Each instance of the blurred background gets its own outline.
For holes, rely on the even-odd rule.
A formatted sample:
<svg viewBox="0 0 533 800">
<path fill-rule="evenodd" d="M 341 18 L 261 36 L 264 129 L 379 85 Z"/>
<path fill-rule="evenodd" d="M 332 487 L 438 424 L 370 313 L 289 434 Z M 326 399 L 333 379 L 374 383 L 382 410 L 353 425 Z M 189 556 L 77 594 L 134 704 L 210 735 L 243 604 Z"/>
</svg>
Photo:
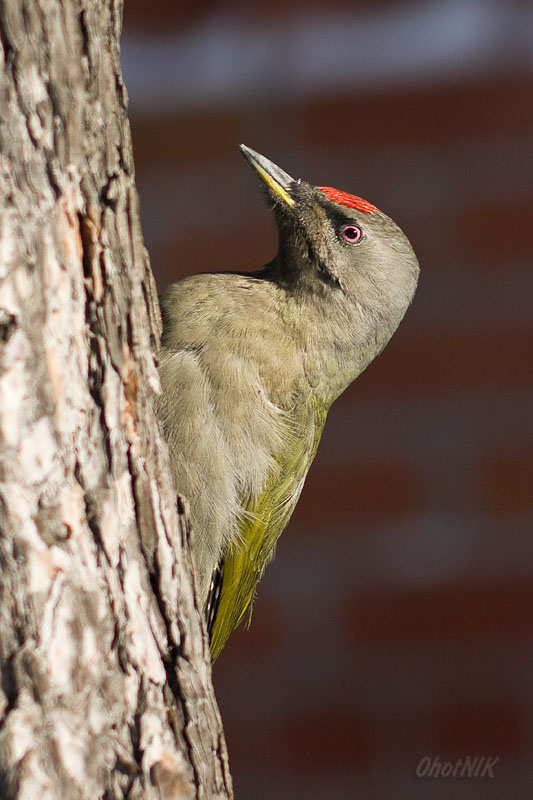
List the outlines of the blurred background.
<svg viewBox="0 0 533 800">
<path fill-rule="evenodd" d="M 227 2 L 126 0 L 122 63 L 128 88 L 144 234 L 159 287 L 200 270 L 259 268 L 275 254 L 276 234 L 256 177 L 236 148 L 242 141 L 273 159 L 294 176 L 363 195 L 397 220 L 412 241 L 422 267 L 419 290 L 403 324 L 384 353 L 335 404 L 299 504 L 259 590 L 251 627 L 234 634 L 214 669 L 215 687 L 223 715 L 237 800 L 477 798 L 533 797 L 533 139 L 533 8 L 530 3 L 499 0 L 404 1 L 380 0 L 236 0 Z M 496 758 L 494 780 L 420 777 L 426 755 L 443 763 L 467 757 Z"/>
</svg>

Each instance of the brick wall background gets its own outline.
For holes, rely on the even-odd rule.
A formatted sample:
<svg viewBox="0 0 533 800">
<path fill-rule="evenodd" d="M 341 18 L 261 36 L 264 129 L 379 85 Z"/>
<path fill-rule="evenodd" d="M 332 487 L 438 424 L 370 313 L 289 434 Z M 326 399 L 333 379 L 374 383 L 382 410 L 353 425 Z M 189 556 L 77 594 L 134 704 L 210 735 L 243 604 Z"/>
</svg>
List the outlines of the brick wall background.
<svg viewBox="0 0 533 800">
<path fill-rule="evenodd" d="M 254 176 L 236 149 L 241 140 L 273 159 L 293 175 L 360 194 L 388 212 L 408 233 L 422 264 L 421 283 L 413 306 L 387 349 L 333 407 L 318 454 L 294 517 L 261 584 L 250 630 L 236 632 L 214 670 L 238 800 L 353 798 L 411 800 L 421 798 L 530 798 L 533 790 L 533 357 L 533 153 L 533 14 L 530 4 L 500 0 L 448 2 L 295 2 L 195 2 L 126 0 L 123 60 L 128 85 L 144 232 L 159 286 L 200 270 L 258 268 L 275 254 L 275 231 Z M 416 766 L 425 755 L 451 761 L 467 756 L 498 756 L 494 780 L 416 778 Z"/>
</svg>

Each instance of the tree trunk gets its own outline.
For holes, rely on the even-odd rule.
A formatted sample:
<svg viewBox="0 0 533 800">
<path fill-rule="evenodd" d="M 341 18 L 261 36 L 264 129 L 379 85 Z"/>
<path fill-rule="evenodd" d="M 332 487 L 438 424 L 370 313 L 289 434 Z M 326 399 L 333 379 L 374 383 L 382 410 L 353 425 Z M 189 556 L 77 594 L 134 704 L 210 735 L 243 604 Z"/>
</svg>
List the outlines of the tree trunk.
<svg viewBox="0 0 533 800">
<path fill-rule="evenodd" d="M 159 314 L 154 285 L 140 230 L 125 93 L 119 65 L 120 0 L 4 0 L 0 9 L 0 475 L 0 797 L 37 800 L 115 798 L 228 798 L 232 794 L 221 722 L 212 689 L 208 653 L 194 596 L 184 507 L 177 513 L 165 445 L 160 436 L 149 398 L 159 383 L 153 355 L 159 340 Z"/>
</svg>

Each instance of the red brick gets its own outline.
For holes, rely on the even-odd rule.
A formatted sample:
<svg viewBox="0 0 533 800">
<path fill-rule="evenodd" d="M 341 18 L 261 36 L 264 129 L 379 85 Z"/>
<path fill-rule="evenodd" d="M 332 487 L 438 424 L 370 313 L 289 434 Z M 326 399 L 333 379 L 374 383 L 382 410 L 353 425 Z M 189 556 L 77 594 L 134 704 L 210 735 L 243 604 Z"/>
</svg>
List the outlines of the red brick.
<svg viewBox="0 0 533 800">
<path fill-rule="evenodd" d="M 224 722 L 224 731 L 230 758 L 232 772 L 238 785 L 239 775 L 254 769 L 262 772 L 270 766 L 278 767 L 276 751 L 277 745 L 275 738 L 276 732 L 268 721 L 262 719 L 251 724 L 247 724 L 242 721 L 232 718 L 232 709 L 228 702 L 227 711 L 221 703 L 221 711 Z M 234 691 L 238 691 L 237 686 Z"/>
<path fill-rule="evenodd" d="M 522 709 L 512 702 L 504 702 L 496 703 L 490 700 L 473 703 L 467 700 L 463 703 L 444 706 L 432 711 L 428 726 L 432 744 L 440 754 L 440 758 L 443 762 L 446 757 L 471 755 L 500 757 L 500 769 L 503 768 L 502 760 L 505 755 L 518 755 L 528 743 L 527 726 Z"/>
<path fill-rule="evenodd" d="M 218 158 L 226 159 L 232 154 L 238 159 L 237 144 L 241 141 L 243 120 L 238 114 L 227 108 L 220 108 L 178 113 L 164 112 L 138 116 L 133 115 L 131 121 L 134 155 L 139 168 L 143 169 L 160 168 L 169 169 L 176 165 L 207 164 Z"/>
<path fill-rule="evenodd" d="M 274 227 L 266 220 L 264 225 L 250 226 L 246 230 L 234 229 L 223 231 L 213 228 L 212 235 L 200 237 L 198 233 L 182 234 L 176 239 L 163 244 L 157 253 L 157 261 L 159 268 L 157 279 L 161 286 L 189 275 L 201 272 L 223 270 L 234 270 L 253 271 L 259 269 L 274 256 L 277 248 L 277 239 Z"/>
<path fill-rule="evenodd" d="M 370 647 L 430 640 L 466 641 L 525 635 L 529 636 L 533 627 L 533 582 L 497 582 L 481 583 L 459 583 L 395 589 L 383 589 L 373 592 L 357 592 L 352 596 L 347 612 L 352 637 L 357 646 L 366 645 Z"/>
<path fill-rule="evenodd" d="M 228 679 L 227 670 L 232 670 L 232 663 L 237 660 L 269 657 L 278 652 L 287 644 L 283 639 L 283 629 L 278 606 L 269 600 L 268 596 L 261 595 L 261 585 L 259 584 L 258 590 L 259 600 L 254 604 L 252 615 L 246 614 L 244 619 L 239 626 L 231 635 L 228 644 L 216 664 L 217 675 L 221 676 L 220 680 Z"/>
<path fill-rule="evenodd" d="M 360 8 L 364 9 L 390 6 L 392 0 L 334 0 L 334 3 L 329 0 L 292 0 L 289 7 L 285 0 L 255 0 L 253 6 L 254 18 L 266 18 L 270 22 L 273 18 L 277 20 L 280 26 L 286 26 L 288 20 L 297 21 L 314 9 L 322 8 L 329 12 L 337 10 Z"/>
<path fill-rule="evenodd" d="M 533 453 L 531 449 L 523 452 L 500 452 L 487 455 L 482 461 L 480 468 L 480 485 L 481 505 L 487 512 L 497 514 L 533 510 Z"/>
<path fill-rule="evenodd" d="M 503 202 L 496 197 L 488 198 L 486 204 L 473 206 L 463 210 L 459 217 L 459 234 L 462 246 L 470 264 L 475 266 L 496 265 L 500 262 L 509 262 L 516 259 L 524 261 L 533 259 L 533 197 L 519 201 Z"/>
<path fill-rule="evenodd" d="M 206 14 L 205 12 L 217 6 L 221 7 L 225 4 L 220 0 L 176 0 L 161 0 L 156 4 L 150 4 L 143 0 L 128 0 L 124 8 L 124 26 L 127 31 L 136 29 L 156 31 L 160 30 L 167 31 L 171 27 L 178 28 Z M 326 0 L 293 0 L 289 8 L 284 0 L 255 0 L 254 4 L 242 4 L 237 11 L 239 18 L 246 18 L 259 24 L 264 20 L 270 24 L 277 19 L 279 26 L 287 26 L 289 11 L 296 25 L 303 13 L 307 13 L 310 9 L 323 7 L 327 10 L 359 7 L 376 9 L 376 6 L 386 7 L 391 5 L 391 0 L 335 0 L 334 4 Z"/>
<path fill-rule="evenodd" d="M 279 747 L 279 762 L 285 764 L 289 761 L 294 771 L 318 772 L 331 770 L 337 768 L 352 769 L 360 765 L 368 766 L 375 749 L 372 743 L 370 720 L 352 711 L 338 712 L 323 708 L 285 717 L 280 723 L 276 737 Z"/>
<path fill-rule="evenodd" d="M 407 465 L 400 463 L 369 463 L 356 468 L 351 464 L 337 466 L 321 467 L 318 463 L 309 473 L 296 513 L 296 519 L 301 528 L 306 528 L 306 523 L 319 526 L 339 524 L 351 525 L 355 519 L 359 522 L 374 519 L 394 518 L 414 513 L 422 503 L 417 475 Z"/>
<path fill-rule="evenodd" d="M 476 83 L 439 86 L 433 84 L 421 87 L 384 90 L 366 95 L 339 95 L 329 98 L 316 99 L 300 109 L 303 141 L 312 146 L 323 148 L 326 141 L 337 148 L 340 141 L 351 147 L 355 141 L 358 147 L 366 145 L 401 144 L 448 143 L 452 141 L 477 140 L 480 136 L 515 133 L 531 133 L 533 129 L 533 82 L 528 78 L 489 78 Z"/>
<path fill-rule="evenodd" d="M 412 395 L 450 394 L 456 392 L 498 388 L 499 392 L 508 386 L 520 386 L 529 385 L 533 379 L 533 327 L 526 326 L 513 328 L 496 326 L 485 330 L 452 328 L 439 336 L 431 332 L 420 338 L 413 336 L 408 337 L 400 331 L 366 373 L 340 398 L 340 402 L 351 403 L 356 396 L 376 396 L 380 398 L 402 393 Z"/>
<path fill-rule="evenodd" d="M 477 139 L 481 135 L 509 134 L 533 131 L 533 82 L 525 79 L 501 80 L 476 84 L 422 88 L 405 88 L 347 97 L 337 96 L 309 100 L 304 104 L 291 103 L 290 116 L 298 125 L 300 146 L 310 145 L 321 150 L 330 141 L 337 151 L 343 142 L 357 142 L 358 148 L 404 144 L 449 142 L 455 139 Z M 131 120 L 135 158 L 140 167 L 170 166 L 178 164 L 204 163 L 213 158 L 227 158 L 247 130 L 257 133 L 264 125 L 264 112 L 260 109 L 240 113 L 233 109 L 220 107 L 180 112 L 163 112 L 145 117 L 133 115 Z M 493 97 L 499 93 L 498 113 L 494 113 Z M 279 104 L 278 113 L 285 117 L 284 105 Z M 339 130 L 344 134 L 339 142 Z"/>
<path fill-rule="evenodd" d="M 167 31 L 172 28 L 178 28 L 200 16 L 213 5 L 213 0 L 160 0 L 156 3 L 148 3 L 144 0 L 128 0 L 124 5 L 124 29 L 129 32 L 135 29 L 141 29 L 145 34 L 147 30 L 153 31 L 162 30 Z"/>
</svg>

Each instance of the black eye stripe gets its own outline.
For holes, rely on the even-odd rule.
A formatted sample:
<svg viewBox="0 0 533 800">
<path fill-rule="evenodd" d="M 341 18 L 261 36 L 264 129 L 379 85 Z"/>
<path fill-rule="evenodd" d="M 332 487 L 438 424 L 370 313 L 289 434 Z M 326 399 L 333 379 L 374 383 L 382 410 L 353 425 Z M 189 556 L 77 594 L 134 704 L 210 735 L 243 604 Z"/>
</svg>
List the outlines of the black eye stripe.
<svg viewBox="0 0 533 800">
<path fill-rule="evenodd" d="M 324 259 L 320 258 L 313 245 L 312 241 L 308 238 L 306 238 L 306 242 L 310 261 L 315 263 L 318 267 L 319 273 L 324 283 L 336 288 L 342 288 L 341 283 L 337 276 L 332 273 L 328 267 Z"/>
<path fill-rule="evenodd" d="M 318 262 L 320 273 L 324 282 L 332 286 L 337 287 L 341 286 L 339 278 L 330 271 L 324 261 L 320 259 Z"/>
</svg>

